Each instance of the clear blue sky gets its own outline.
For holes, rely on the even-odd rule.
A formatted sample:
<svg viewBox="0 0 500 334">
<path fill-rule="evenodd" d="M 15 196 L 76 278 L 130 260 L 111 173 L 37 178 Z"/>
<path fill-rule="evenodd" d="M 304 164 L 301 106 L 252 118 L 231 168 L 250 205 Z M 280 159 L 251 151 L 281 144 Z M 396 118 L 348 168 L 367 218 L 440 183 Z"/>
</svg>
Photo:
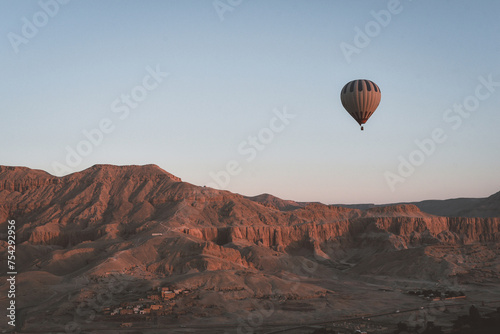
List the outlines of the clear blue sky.
<svg viewBox="0 0 500 334">
<path fill-rule="evenodd" d="M 57 175 L 81 170 L 98 163 L 125 165 L 153 163 L 191 183 L 202 185 L 216 183 L 209 173 L 217 174 L 224 189 L 247 195 L 270 193 L 286 199 L 332 203 L 381 203 L 462 197 L 484 197 L 500 190 L 500 19 L 500 1 L 469 1 L 318 1 L 277 0 L 77 1 L 56 5 L 55 0 L 29 1 L 6 0 L 0 2 L 0 112 L 0 164 L 42 169 Z M 341 106 L 339 94 L 345 82 L 360 78 L 372 79 L 382 90 L 382 101 L 363 131 Z M 470 112 L 453 111 L 454 104 L 466 104 Z M 280 121 L 275 114 L 285 111 L 295 117 Z M 427 155 L 414 141 L 426 141 Z M 67 161 L 70 150 L 78 151 L 82 154 Z M 92 144 L 82 131 L 95 134 Z M 410 167 L 401 167 L 401 159 L 409 161 Z M 429 144 L 435 130 L 437 143 Z M 227 164 L 232 175 L 227 184 Z M 102 138 L 92 130 L 101 128 Z M 253 145 L 249 135 L 257 138 Z"/>
</svg>

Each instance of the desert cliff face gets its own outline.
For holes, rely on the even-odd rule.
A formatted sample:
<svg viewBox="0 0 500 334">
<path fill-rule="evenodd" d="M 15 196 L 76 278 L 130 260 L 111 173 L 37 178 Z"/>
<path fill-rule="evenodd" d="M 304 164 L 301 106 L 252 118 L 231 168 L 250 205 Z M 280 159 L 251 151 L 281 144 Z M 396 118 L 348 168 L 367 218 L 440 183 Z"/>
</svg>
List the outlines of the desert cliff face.
<svg viewBox="0 0 500 334">
<path fill-rule="evenodd" d="M 235 285 L 230 292 L 242 298 L 242 294 L 269 295 L 272 289 L 250 287 L 247 276 L 268 287 L 279 286 L 281 292 L 291 281 L 283 278 L 283 273 L 316 278 L 368 275 L 388 275 L 397 277 L 436 280 L 458 278 L 464 282 L 485 279 L 498 283 L 498 243 L 500 239 L 500 218 L 460 217 L 436 216 L 423 212 L 413 204 L 402 204 L 361 210 L 322 204 L 285 201 L 270 195 L 249 197 L 190 184 L 154 165 L 140 166 L 125 166 L 97 165 L 86 170 L 63 177 L 55 177 L 45 172 L 19 167 L 0 166 L 0 232 L 5 237 L 7 219 L 16 219 L 19 272 L 28 272 L 49 282 L 71 281 L 80 276 L 101 278 L 117 272 L 140 280 L 171 279 L 179 286 L 195 285 L 203 291 L 209 282 L 221 280 Z M 295 299 L 325 294 L 325 287 L 304 283 L 304 289 L 292 293 Z M 38 298 L 19 297 L 25 305 L 36 305 Z M 5 266 L 6 243 L 2 241 L 0 266 Z M 315 272 L 303 271 L 305 261 L 309 261 Z M 34 284 L 27 275 L 26 284 Z M 478 269 L 483 264 L 488 268 Z"/>
<path fill-rule="evenodd" d="M 182 229 L 185 233 L 207 240 L 220 243 L 224 240 L 243 239 L 268 246 L 287 246 L 294 242 L 314 240 L 321 243 L 328 242 L 340 238 L 353 241 L 379 234 L 392 234 L 401 238 L 407 243 L 419 239 L 423 234 L 430 241 L 472 243 L 470 242 L 499 241 L 498 218 L 454 218 L 433 216 L 422 212 L 414 205 L 398 205 L 372 208 L 364 211 L 324 205 L 317 203 L 298 205 L 292 210 L 292 201 L 285 201 L 281 205 L 278 198 L 272 197 L 271 205 L 260 197 L 255 200 L 224 191 L 198 187 L 187 183 L 153 165 L 120 167 L 105 165 L 97 165 L 82 172 L 59 178 L 43 172 L 20 167 L 0 167 L 0 198 L 1 202 L 0 221 L 4 224 L 8 217 L 17 217 L 21 240 L 36 244 L 58 244 L 62 246 L 100 238 L 108 234 L 107 228 L 112 225 L 122 234 L 128 235 L 153 230 L 162 222 L 161 227 Z"/>
<path fill-rule="evenodd" d="M 495 242 L 500 240 L 499 218 L 438 217 L 422 212 L 414 205 L 409 204 L 370 208 L 366 210 L 351 209 L 314 203 L 298 203 L 291 201 L 283 201 L 271 195 L 265 195 L 249 198 L 223 191 L 191 185 L 153 165 L 120 167 L 108 165 L 97 165 L 84 171 L 59 178 L 44 172 L 20 167 L 0 167 L 0 222 L 5 225 L 7 219 L 16 218 L 19 241 L 34 244 L 66 246 L 77 245 L 83 241 L 112 240 L 127 240 L 156 233 L 180 233 L 221 246 L 239 240 L 283 251 L 289 249 L 308 247 L 328 254 L 331 244 L 341 244 L 356 247 L 367 244 L 374 247 L 383 247 L 388 250 L 406 248 L 429 244 L 469 244 L 479 242 Z"/>
</svg>

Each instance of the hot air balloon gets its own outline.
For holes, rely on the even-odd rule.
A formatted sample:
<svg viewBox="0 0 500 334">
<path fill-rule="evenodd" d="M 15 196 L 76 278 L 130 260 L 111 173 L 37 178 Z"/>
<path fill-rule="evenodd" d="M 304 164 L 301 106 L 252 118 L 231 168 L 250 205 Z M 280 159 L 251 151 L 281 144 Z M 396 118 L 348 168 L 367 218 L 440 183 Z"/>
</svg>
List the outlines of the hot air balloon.
<svg viewBox="0 0 500 334">
<path fill-rule="evenodd" d="M 342 104 L 352 117 L 356 120 L 363 131 L 363 126 L 377 108 L 381 99 L 381 93 L 379 87 L 373 82 L 369 80 L 360 79 L 348 82 L 343 88 L 340 95 Z"/>
</svg>

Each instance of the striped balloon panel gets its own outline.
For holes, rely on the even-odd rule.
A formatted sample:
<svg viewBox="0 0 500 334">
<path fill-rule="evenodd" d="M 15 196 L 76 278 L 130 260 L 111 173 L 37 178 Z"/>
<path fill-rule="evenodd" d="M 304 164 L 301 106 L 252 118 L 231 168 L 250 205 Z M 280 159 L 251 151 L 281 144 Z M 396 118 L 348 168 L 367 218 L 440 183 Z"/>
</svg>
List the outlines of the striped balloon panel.
<svg viewBox="0 0 500 334">
<path fill-rule="evenodd" d="M 341 92 L 341 101 L 344 107 L 349 113 L 360 125 L 365 123 L 370 117 L 379 105 L 381 98 L 381 93 L 379 88 L 373 81 L 361 79 L 359 80 L 355 80 L 348 83 L 344 86 Z"/>
</svg>

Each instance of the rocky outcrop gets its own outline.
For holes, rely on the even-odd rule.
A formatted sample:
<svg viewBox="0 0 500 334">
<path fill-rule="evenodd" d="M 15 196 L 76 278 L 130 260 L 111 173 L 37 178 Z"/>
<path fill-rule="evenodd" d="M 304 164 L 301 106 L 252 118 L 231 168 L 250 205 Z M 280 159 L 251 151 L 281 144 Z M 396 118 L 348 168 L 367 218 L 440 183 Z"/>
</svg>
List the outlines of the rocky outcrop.
<svg viewBox="0 0 500 334">
<path fill-rule="evenodd" d="M 200 319 L 224 306 L 223 313 L 213 313 L 219 321 L 221 314 L 235 314 L 234 321 L 246 315 L 240 310 L 255 310 L 254 300 L 276 303 L 279 318 L 288 310 L 303 316 L 320 306 L 325 308 L 324 316 L 348 305 L 354 313 L 364 309 L 366 300 L 376 300 L 387 313 L 387 306 L 402 295 L 386 288 L 402 278 L 403 285 L 429 283 L 433 288 L 437 282 L 448 286 L 451 278 L 465 282 L 498 286 L 500 249 L 500 218 L 439 217 L 422 212 L 417 206 L 409 204 L 353 208 L 282 200 L 268 194 L 251 198 L 228 192 L 189 184 L 155 166 L 123 166 L 97 165 L 86 170 L 63 177 L 55 177 L 43 172 L 20 167 L 0 167 L 0 232 L 6 230 L 7 219 L 16 219 L 16 259 L 20 292 L 16 303 L 30 309 L 28 314 L 37 314 L 24 323 L 39 324 L 41 319 L 64 317 L 60 329 L 67 323 L 67 316 L 96 296 L 102 296 L 101 287 L 111 290 L 121 283 L 119 302 L 134 302 L 162 286 L 185 289 L 186 293 L 175 295 L 175 316 L 194 312 Z M 0 241 L 0 266 L 7 268 L 7 242 Z M 370 305 L 361 314 L 374 313 Z M 0 240 L 7 240 L 4 232 Z M 314 315 L 314 322 L 321 318 Z"/>
<path fill-rule="evenodd" d="M 448 244 L 469 244 L 479 242 L 495 242 L 500 241 L 500 218 L 483 219 L 479 218 L 460 218 L 438 217 L 421 218 L 409 217 L 384 217 L 382 218 L 354 218 L 354 219 L 321 224 L 307 223 L 289 226 L 235 226 L 220 228 L 194 228 L 184 229 L 183 232 L 191 236 L 223 245 L 238 240 L 245 240 L 257 244 L 277 249 L 279 247 L 314 247 L 331 243 L 349 243 L 353 245 L 368 241 L 374 245 L 378 242 L 389 240 L 391 235 L 397 236 L 398 243 L 402 242 L 405 248 L 422 245 L 439 243 Z"/>
<path fill-rule="evenodd" d="M 329 243 L 342 243 L 382 242 L 390 246 L 391 240 L 403 247 L 439 242 L 452 243 L 490 242 L 499 240 L 499 227 L 498 218 L 454 218 L 433 216 L 419 210 L 417 206 L 408 204 L 375 207 L 363 210 L 313 203 L 308 204 L 282 200 L 267 194 L 249 198 L 228 192 L 199 187 L 184 182 L 155 165 L 129 166 L 96 165 L 84 171 L 59 178 L 44 172 L 21 167 L 10 167 L 0 166 L 0 214 L 4 224 L 7 218 L 17 220 L 20 240 L 36 244 L 74 245 L 86 240 L 95 240 L 108 235 L 106 226 L 113 225 L 114 236 L 127 238 L 160 227 L 180 228 L 188 235 L 220 245 L 239 240 L 281 249 L 305 246 L 316 248 Z"/>
</svg>

